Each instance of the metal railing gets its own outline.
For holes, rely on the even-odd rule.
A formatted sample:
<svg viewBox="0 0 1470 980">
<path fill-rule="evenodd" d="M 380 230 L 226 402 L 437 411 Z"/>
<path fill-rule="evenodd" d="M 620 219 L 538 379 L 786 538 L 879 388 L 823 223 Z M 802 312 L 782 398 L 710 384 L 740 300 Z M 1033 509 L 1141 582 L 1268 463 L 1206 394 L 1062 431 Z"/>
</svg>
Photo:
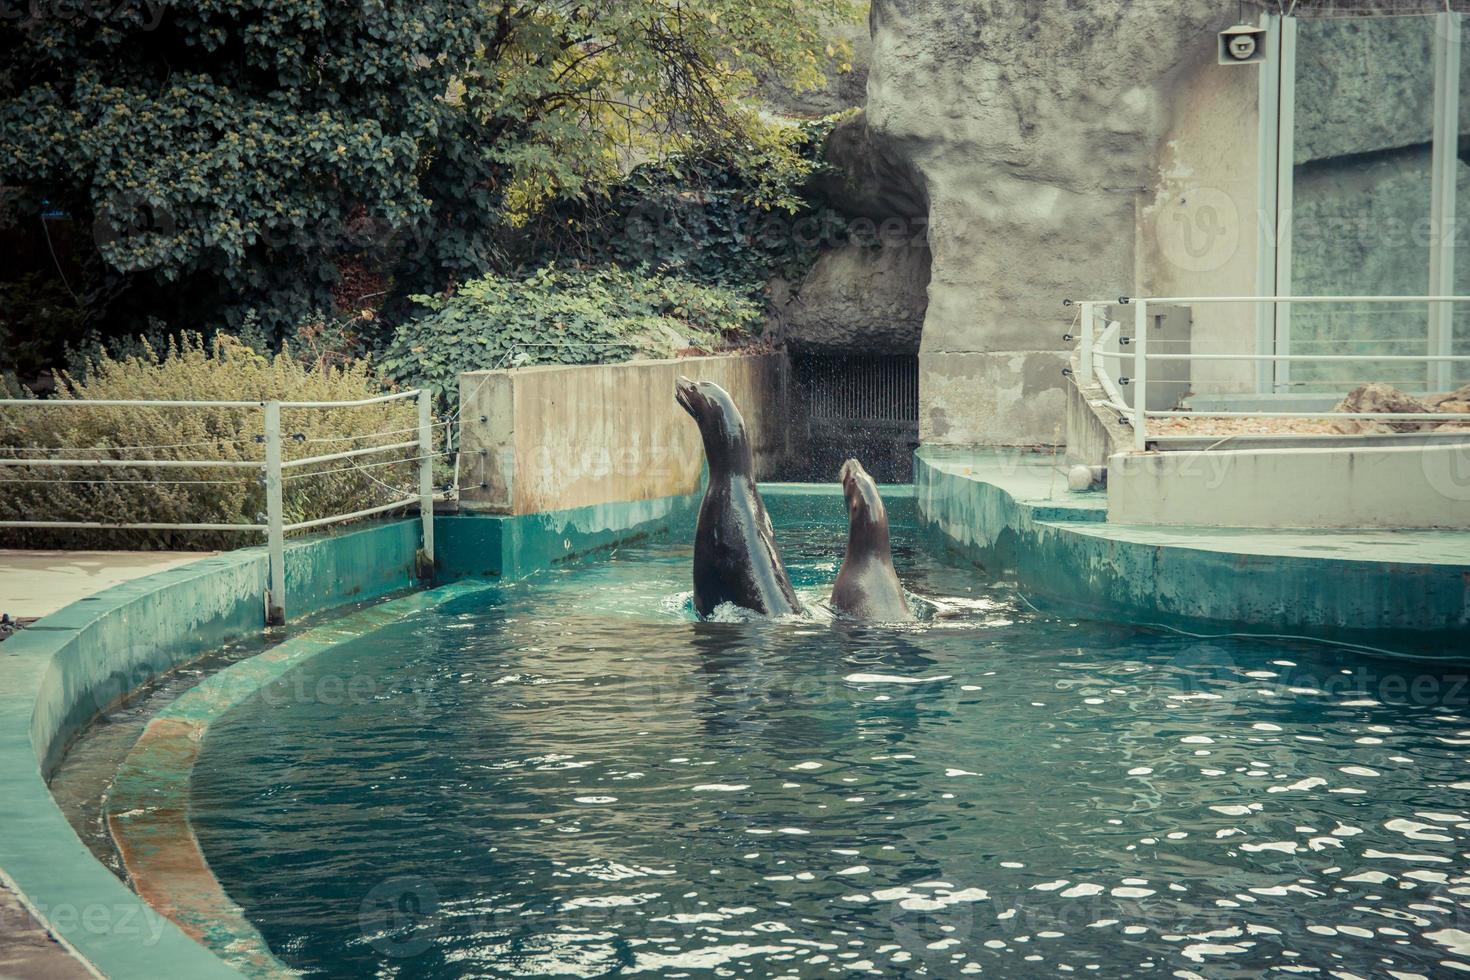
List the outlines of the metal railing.
<svg viewBox="0 0 1470 980">
<path fill-rule="evenodd" d="M 1085 384 L 1098 383 L 1105 391 L 1108 406 L 1118 411 L 1122 420 L 1131 426 L 1135 451 L 1147 451 L 1148 419 L 1178 417 L 1224 418 L 1281 418 L 1447 422 L 1456 420 L 1443 413 L 1342 412 L 1330 411 L 1246 411 L 1181 409 L 1151 410 L 1147 408 L 1148 369 L 1150 361 L 1248 361 L 1254 363 L 1415 363 L 1433 365 L 1470 362 L 1470 355 L 1436 354 L 1391 355 L 1387 354 L 1166 353 L 1149 351 L 1148 318 L 1150 306 L 1192 306 L 1200 304 L 1239 303 L 1254 305 L 1352 303 L 1431 303 L 1441 310 L 1454 303 L 1470 303 L 1470 296 L 1432 295 L 1408 296 L 1121 297 L 1113 301 L 1065 301 L 1065 305 L 1078 305 L 1078 382 Z M 1098 312 L 1114 304 L 1134 307 L 1132 336 L 1121 336 L 1121 322 L 1108 319 L 1101 336 L 1095 334 Z M 1109 361 L 1132 364 L 1132 376 L 1113 377 L 1105 365 Z M 1119 386 L 1132 385 L 1135 393 L 1131 405 L 1122 398 Z M 1121 346 L 1132 346 L 1132 353 L 1106 350 L 1115 341 Z"/>
<path fill-rule="evenodd" d="M 447 453 L 435 451 L 431 391 L 413 390 L 353 401 L 215 401 L 47 399 L 0 399 L 0 408 L 68 411 L 82 408 L 215 409 L 253 410 L 262 412 L 264 454 L 261 460 L 141 459 L 0 456 L 0 468 L 87 468 L 249 470 L 258 472 L 265 488 L 266 509 L 263 523 L 158 522 L 115 522 L 2 520 L 0 528 L 70 528 L 104 530 L 243 532 L 265 534 L 269 559 L 269 581 L 266 607 L 268 625 L 284 623 L 286 615 L 284 544 L 286 533 L 313 529 L 376 515 L 417 504 L 422 526 L 422 551 L 430 568 L 434 559 L 434 510 L 433 461 Z M 338 470 L 312 471 L 308 467 L 403 451 L 415 451 L 414 456 L 374 465 L 417 462 L 418 488 L 390 502 L 318 518 L 286 524 L 283 486 L 293 473 L 307 478 Z M 418 403 L 416 428 L 342 436 L 332 442 L 414 433 L 414 439 L 286 460 L 282 424 L 282 410 L 350 409 L 411 399 Z M 72 452 L 110 452 L 128 448 L 189 448 L 183 447 L 100 447 Z M 43 452 L 49 447 L 12 447 L 11 452 Z M 124 481 L 151 484 L 157 481 Z M 355 462 L 344 469 L 357 469 Z"/>
</svg>

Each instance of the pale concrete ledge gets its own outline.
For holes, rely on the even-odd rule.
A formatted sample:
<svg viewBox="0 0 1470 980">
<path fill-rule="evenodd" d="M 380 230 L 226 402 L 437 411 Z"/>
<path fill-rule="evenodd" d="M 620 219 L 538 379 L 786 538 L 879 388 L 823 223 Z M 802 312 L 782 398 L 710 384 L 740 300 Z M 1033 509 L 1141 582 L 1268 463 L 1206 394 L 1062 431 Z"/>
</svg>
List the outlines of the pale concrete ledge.
<svg viewBox="0 0 1470 980">
<path fill-rule="evenodd" d="M 212 556 L 215 552 L 152 552 L 29 550 L 0 549 L 0 612 L 22 620 L 39 618 L 55 612 L 76 601 L 126 582 Z"/>
<path fill-rule="evenodd" d="M 91 980 L 98 975 L 70 953 L 47 932 L 22 904 L 16 894 L 0 884 L 0 977 L 30 980 Z"/>
<path fill-rule="evenodd" d="M 1257 528 L 1379 528 L 1397 530 L 1443 528 L 1470 529 L 1470 441 L 1449 444 L 1406 446 L 1361 446 L 1198 451 L 1112 455 L 1108 462 L 1108 521 L 1115 524 Z"/>
</svg>

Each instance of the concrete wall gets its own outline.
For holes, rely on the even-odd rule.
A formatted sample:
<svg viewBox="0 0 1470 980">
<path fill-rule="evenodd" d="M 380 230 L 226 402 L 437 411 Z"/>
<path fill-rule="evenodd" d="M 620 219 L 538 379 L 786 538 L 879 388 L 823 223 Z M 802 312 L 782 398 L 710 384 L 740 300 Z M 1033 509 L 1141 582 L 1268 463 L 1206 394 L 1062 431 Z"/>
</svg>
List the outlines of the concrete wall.
<svg viewBox="0 0 1470 980">
<path fill-rule="evenodd" d="M 1141 196 L 1137 225 L 1135 294 L 1142 296 L 1257 296 L 1257 259 L 1273 228 L 1262 212 L 1258 185 L 1259 105 L 1258 93 L 1261 67 L 1222 66 L 1215 63 L 1216 36 L 1201 34 L 1178 67 L 1162 83 L 1168 120 L 1157 149 L 1150 185 Z M 1199 304 L 1193 307 L 1192 351 L 1199 353 L 1254 353 L 1257 345 L 1255 307 L 1247 304 Z M 1211 393 L 1255 390 L 1255 366 L 1250 362 L 1199 361 L 1190 363 L 1195 392 Z"/>
<path fill-rule="evenodd" d="M 759 477 L 769 475 L 789 452 L 792 428 L 788 410 L 789 364 L 784 354 L 709 357 L 590 366 L 558 366 L 466 373 L 460 379 L 462 446 L 460 478 L 462 507 L 499 513 L 528 514 L 689 495 L 698 490 L 705 458 L 697 425 L 674 400 L 674 380 L 680 375 L 721 384 L 741 408 L 751 438 Z"/>
<path fill-rule="evenodd" d="M 1113 454 L 1131 449 L 1131 429 L 1121 423 L 1116 410 L 1106 405 L 1107 399 L 1106 393 L 1100 385 L 1083 386 L 1077 383 L 1074 376 L 1065 385 L 1066 406 L 1065 419 L 1065 457 L 1068 463 L 1102 466 Z M 1077 366 L 1077 358 L 1073 357 L 1074 372 Z"/>
<path fill-rule="evenodd" d="M 1185 451 L 1137 455 L 1117 454 L 1108 460 L 1108 521 L 1115 524 L 1231 527 L 1470 528 L 1470 442 L 1455 445 L 1218 451 Z"/>
</svg>

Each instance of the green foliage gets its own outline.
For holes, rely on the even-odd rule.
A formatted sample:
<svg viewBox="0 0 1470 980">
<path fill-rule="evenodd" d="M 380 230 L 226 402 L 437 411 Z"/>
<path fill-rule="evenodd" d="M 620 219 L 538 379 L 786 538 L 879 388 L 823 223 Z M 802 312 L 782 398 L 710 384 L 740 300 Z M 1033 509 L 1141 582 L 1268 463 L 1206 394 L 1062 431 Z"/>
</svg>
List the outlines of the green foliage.
<svg viewBox="0 0 1470 980">
<path fill-rule="evenodd" d="M 331 290 L 344 263 L 369 263 L 393 271 L 396 296 L 434 289 L 505 265 L 505 242 L 555 200 L 590 200 L 623 176 L 629 162 L 714 147 L 748 178 L 759 203 L 789 209 L 809 164 L 797 149 L 799 134 L 762 116 L 750 101 L 758 72 L 779 74 L 797 88 L 814 86 L 842 55 L 823 41 L 825 23 L 854 14 L 852 0 L 705 0 L 695 8 L 654 0 L 385 0 L 368 4 L 305 0 L 202 0 L 187 4 L 42 4 L 0 34 L 0 186 L 17 189 L 16 209 L 28 220 L 47 207 L 63 211 L 92 235 L 103 282 L 79 288 L 105 308 L 88 310 L 95 322 L 117 323 L 124 310 L 134 331 L 150 314 L 174 328 L 220 322 L 239 330 L 251 309 L 276 337 L 314 309 L 331 309 Z"/>
<path fill-rule="evenodd" d="M 723 153 L 683 154 L 637 167 L 599 198 L 584 202 L 566 202 L 548 210 L 528 237 L 531 248 L 542 262 L 573 255 L 580 261 L 659 269 L 704 283 L 728 286 L 756 294 L 773 274 L 799 280 L 839 228 L 827 226 L 836 216 L 815 210 L 807 182 L 831 170 L 821 159 L 827 136 L 844 117 L 840 115 L 791 125 L 789 147 L 801 160 L 780 204 L 768 200 L 761 185 L 741 165 L 741 161 Z"/>
<path fill-rule="evenodd" d="M 141 355 L 96 358 L 83 380 L 66 374 L 58 377 L 59 400 L 343 401 L 367 398 L 383 392 L 366 361 L 343 367 L 308 368 L 287 353 L 267 359 L 228 335 L 217 335 L 211 342 L 189 333 L 174 340 L 161 355 L 145 344 Z M 239 468 L 70 468 L 6 467 L 0 470 L 0 520 L 67 520 L 112 523 L 263 523 L 264 487 L 259 470 Z M 39 400 L 36 408 L 0 408 L 0 453 L 8 457 L 115 459 L 263 460 L 263 414 L 260 409 L 48 406 Z M 282 411 L 285 458 L 293 459 L 412 439 L 418 416 L 412 402 L 401 401 L 354 408 Z M 361 468 L 380 459 L 302 467 L 299 473 L 341 470 L 326 475 L 292 478 L 284 486 L 287 523 L 351 511 L 401 495 L 388 490 L 415 487 L 415 463 Z M 0 539 L 12 545 L 96 545 L 214 549 L 261 543 L 254 532 L 106 532 L 75 530 L 12 530 L 0 532 Z M 4 397 L 23 397 L 11 384 L 0 381 Z M 353 437 L 382 432 L 398 433 L 371 440 Z"/>
<path fill-rule="evenodd" d="M 394 380 L 411 387 L 429 387 L 442 397 L 454 391 L 459 373 L 464 371 L 545 363 L 577 364 L 623 360 L 641 354 L 667 353 L 688 345 L 711 346 L 740 340 L 759 325 L 763 316 L 759 305 L 733 291 L 664 275 L 644 276 L 613 268 L 570 270 L 544 268 L 521 280 L 492 274 L 470 281 L 449 297 L 415 296 L 428 313 L 399 327 L 379 366 Z"/>
<path fill-rule="evenodd" d="M 66 290 L 62 282 L 54 276 L 33 272 L 21 275 L 12 281 L 0 281 L 0 351 L 0 362 L 23 377 L 31 378 L 56 364 L 67 338 L 77 337 L 82 332 L 84 320 L 81 305 Z"/>
</svg>

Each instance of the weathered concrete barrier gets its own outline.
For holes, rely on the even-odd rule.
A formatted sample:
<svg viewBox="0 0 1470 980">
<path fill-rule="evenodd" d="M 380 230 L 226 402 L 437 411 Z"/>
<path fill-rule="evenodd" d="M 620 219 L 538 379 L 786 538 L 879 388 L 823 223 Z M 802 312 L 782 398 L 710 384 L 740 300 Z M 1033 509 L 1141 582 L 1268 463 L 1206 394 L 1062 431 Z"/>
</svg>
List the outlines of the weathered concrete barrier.
<svg viewBox="0 0 1470 980">
<path fill-rule="evenodd" d="M 699 487 L 704 459 L 698 428 L 674 400 L 674 380 L 680 375 L 715 382 L 728 390 L 741 409 L 750 433 L 758 477 L 769 476 L 790 451 L 791 429 L 788 408 L 789 362 L 784 354 L 721 356 L 583 366 L 552 366 L 465 373 L 460 378 L 461 423 L 460 506 L 499 513 L 526 514 L 693 494 Z"/>
<path fill-rule="evenodd" d="M 1108 462 L 1108 521 L 1113 524 L 1263 528 L 1470 528 L 1470 441 L 1448 445 L 1195 451 L 1113 455 Z"/>
</svg>

